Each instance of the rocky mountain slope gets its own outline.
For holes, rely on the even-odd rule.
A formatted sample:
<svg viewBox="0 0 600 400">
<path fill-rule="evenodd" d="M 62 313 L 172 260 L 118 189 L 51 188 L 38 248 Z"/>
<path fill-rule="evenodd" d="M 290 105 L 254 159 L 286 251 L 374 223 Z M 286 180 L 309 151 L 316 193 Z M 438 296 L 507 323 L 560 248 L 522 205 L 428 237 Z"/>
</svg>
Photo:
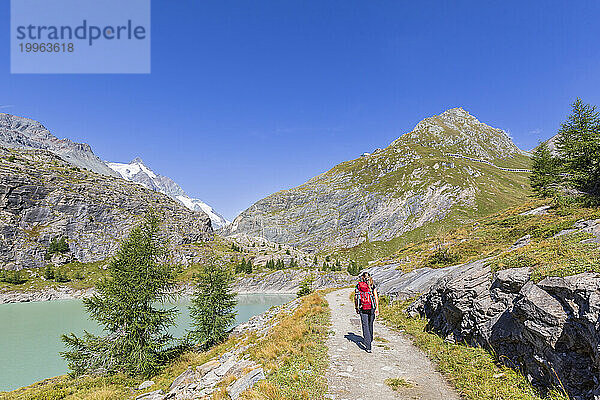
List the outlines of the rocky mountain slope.
<svg viewBox="0 0 600 400">
<path fill-rule="evenodd" d="M 422 121 L 410 132 L 400 137 L 386 148 L 350 161 L 345 162 L 295 188 L 278 192 L 257 202 L 238 216 L 225 230 L 225 234 L 243 233 L 301 247 L 310 251 L 354 246 L 366 241 L 386 241 L 430 223 L 444 223 L 449 220 L 454 224 L 468 221 L 520 202 L 530 191 L 527 172 L 514 170 L 529 168 L 529 157 L 516 146 L 505 132 L 482 123 L 460 107 Z"/>
<path fill-rule="evenodd" d="M 202 211 L 209 215 L 212 222 L 213 227 L 217 229 L 225 226 L 228 222 L 210 206 L 199 199 L 189 197 L 178 184 L 168 177 L 157 174 L 144 164 L 144 162 L 138 157 L 129 163 L 122 163 L 108 162 L 107 165 L 125 179 L 131 181 L 139 183 L 150 189 L 163 193 L 179 202 L 188 208 L 193 211 Z"/>
<path fill-rule="evenodd" d="M 47 262 L 45 255 L 52 240 L 61 237 L 67 238 L 69 250 L 64 256 L 71 260 L 90 262 L 105 259 L 115 251 L 120 241 L 148 210 L 154 209 L 164 222 L 164 229 L 173 246 L 208 240 L 213 236 L 209 217 L 204 213 L 191 211 L 164 195 L 118 178 L 79 169 L 51 152 L 44 150 L 20 150 L 0 147 L 0 269 L 17 269 L 44 266 Z"/>
<path fill-rule="evenodd" d="M 93 153 L 90 146 L 84 143 L 75 143 L 68 139 L 58 139 L 53 135 L 39 122 L 26 118 L 18 117 L 10 114 L 0 113 L 0 146 L 18 149 L 40 149 L 47 150 L 58 155 L 64 160 L 80 168 L 84 168 L 97 173 L 110 176 L 119 176 L 116 172 L 111 169 Z"/>
</svg>

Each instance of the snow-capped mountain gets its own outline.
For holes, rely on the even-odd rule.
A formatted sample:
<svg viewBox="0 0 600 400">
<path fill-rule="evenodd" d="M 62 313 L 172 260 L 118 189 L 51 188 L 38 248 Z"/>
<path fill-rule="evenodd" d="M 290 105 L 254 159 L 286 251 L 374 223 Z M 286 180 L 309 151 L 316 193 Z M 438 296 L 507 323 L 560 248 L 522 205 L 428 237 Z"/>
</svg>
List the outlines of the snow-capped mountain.
<svg viewBox="0 0 600 400">
<path fill-rule="evenodd" d="M 163 193 L 179 202 L 189 209 L 195 211 L 202 211 L 210 217 L 214 229 L 222 228 L 229 222 L 226 220 L 211 207 L 199 199 L 190 198 L 178 184 L 168 177 L 157 174 L 144 164 L 141 159 L 137 157 L 129 163 L 124 163 L 106 162 L 107 165 L 125 179 L 131 181 L 136 182 L 150 189 Z"/>
</svg>

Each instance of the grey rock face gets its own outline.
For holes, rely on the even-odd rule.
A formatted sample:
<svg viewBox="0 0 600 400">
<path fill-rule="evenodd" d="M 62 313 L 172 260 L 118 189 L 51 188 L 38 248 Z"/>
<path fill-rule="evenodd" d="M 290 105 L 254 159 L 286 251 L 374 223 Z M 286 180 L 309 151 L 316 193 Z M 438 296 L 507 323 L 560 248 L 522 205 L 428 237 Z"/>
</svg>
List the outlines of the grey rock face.
<svg viewBox="0 0 600 400">
<path fill-rule="evenodd" d="M 78 167 L 87 169 L 96 173 L 111 176 L 119 176 L 93 153 L 91 148 L 88 144 L 71 142 L 69 139 L 58 139 L 53 135 L 39 122 L 26 118 L 18 117 L 10 114 L 0 113 L 0 146 L 18 149 L 40 149 L 47 150 L 59 156 L 64 160 Z"/>
<path fill-rule="evenodd" d="M 138 396 L 134 399 L 137 400 L 162 400 L 164 397 L 164 391 L 162 390 L 157 390 L 155 391 L 149 392 Z"/>
<path fill-rule="evenodd" d="M 213 236 L 209 217 L 203 213 L 195 213 L 183 207 L 168 197 L 123 180 L 86 171 L 74 171 L 72 166 L 54 154 L 41 150 L 13 150 L 0 147 L 0 261 L 8 270 L 43 266 L 48 262 L 43 258 L 52 239 L 63 236 L 67 239 L 70 250 L 69 255 L 74 260 L 85 262 L 101 261 L 114 253 L 120 241 L 148 210 L 154 209 L 163 221 L 163 229 L 173 247 L 209 239 Z"/>
<path fill-rule="evenodd" d="M 427 268 L 422 268 L 405 273 L 397 269 L 402 265 L 400 263 L 372 267 L 365 270 L 372 276 L 376 285 L 379 294 L 388 296 L 393 299 L 398 300 L 406 300 L 428 291 L 439 279 L 448 274 L 460 266 L 453 266 L 437 269 Z"/>
<path fill-rule="evenodd" d="M 275 193 L 257 202 L 234 219 L 232 223 L 223 229 L 224 235 L 245 234 L 295 246 L 311 251 L 342 247 L 351 247 L 366 241 L 388 240 L 427 224 L 453 216 L 463 220 L 490 212 L 499 205 L 496 200 L 502 198 L 503 207 L 516 203 L 528 192 L 519 173 L 497 170 L 491 171 L 488 165 L 450 156 L 456 154 L 508 167 L 526 167 L 527 158 L 504 132 L 481 123 L 462 109 L 453 109 L 420 122 L 413 131 L 402 136 L 384 149 L 379 149 L 373 153 L 341 164 L 297 187 Z M 503 196 L 496 196 L 493 192 L 498 187 L 503 187 Z M 513 200 L 507 199 L 506 194 L 515 196 Z"/>
<path fill-rule="evenodd" d="M 138 386 L 138 390 L 144 390 L 154 385 L 155 383 L 154 381 L 148 380 L 143 382 Z"/>
<path fill-rule="evenodd" d="M 169 391 L 177 387 L 181 386 L 186 385 L 192 382 L 196 379 L 196 374 L 195 370 L 191 367 L 188 368 L 188 369 L 181 374 L 173 381 L 169 387 Z"/>
<path fill-rule="evenodd" d="M 427 293 L 411 306 L 409 312 L 417 312 L 427 318 L 431 329 L 448 339 L 476 346 L 482 346 L 494 352 L 511 367 L 518 366 L 534 385 L 546 390 L 559 385 L 559 379 L 573 399 L 597 399 L 600 394 L 600 384 L 597 379 L 600 365 L 600 275 L 588 273 L 563 278 L 555 277 L 546 278 L 537 284 L 529 280 L 529 271 L 525 268 L 502 271 L 494 275 L 483 263 L 477 262 L 456 269 L 436 282 Z"/>
</svg>

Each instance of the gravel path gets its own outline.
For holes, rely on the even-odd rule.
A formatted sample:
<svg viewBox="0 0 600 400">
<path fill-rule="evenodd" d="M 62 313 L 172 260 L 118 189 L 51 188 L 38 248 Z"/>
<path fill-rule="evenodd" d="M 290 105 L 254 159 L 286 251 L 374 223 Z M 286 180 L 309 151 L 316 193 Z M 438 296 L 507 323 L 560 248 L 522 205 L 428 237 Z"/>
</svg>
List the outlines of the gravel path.
<svg viewBox="0 0 600 400">
<path fill-rule="evenodd" d="M 326 297 L 331 310 L 332 329 L 334 333 L 328 339 L 330 365 L 327 377 L 329 388 L 327 398 L 338 400 L 384 400 L 388 399 L 457 400 L 461 399 L 450 387 L 428 358 L 405 337 L 401 334 L 393 331 L 376 320 L 374 328 L 374 335 L 376 339 L 373 343 L 373 350 L 371 354 L 365 352 L 360 346 L 362 335 L 359 318 L 349 297 L 352 289 L 343 289 L 329 293 Z M 400 378 L 409 383 L 409 387 L 402 386 L 395 392 L 383 382 L 389 378 Z"/>
</svg>

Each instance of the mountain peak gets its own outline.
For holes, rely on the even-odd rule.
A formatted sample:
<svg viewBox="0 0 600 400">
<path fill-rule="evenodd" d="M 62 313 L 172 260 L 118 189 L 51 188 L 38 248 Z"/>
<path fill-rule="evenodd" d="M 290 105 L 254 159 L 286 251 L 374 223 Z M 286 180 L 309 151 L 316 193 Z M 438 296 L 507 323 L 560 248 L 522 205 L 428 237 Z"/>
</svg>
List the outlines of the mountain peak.
<svg viewBox="0 0 600 400">
<path fill-rule="evenodd" d="M 49 151 L 57 155 L 66 161 L 78 167 L 87 169 L 103 175 L 114 176 L 119 176 L 111 169 L 94 154 L 90 146 L 86 143 L 77 143 L 67 139 L 59 139 L 55 136 L 39 122 L 32 119 L 26 118 L 4 113 L 0 113 L 0 145 L 5 147 L 19 149 L 40 149 Z"/>
<path fill-rule="evenodd" d="M 463 108 L 461 107 L 457 107 L 446 110 L 441 115 L 440 113 L 440 117 L 460 117 L 477 120 L 475 117 Z"/>
<path fill-rule="evenodd" d="M 131 164 L 137 164 L 142 165 L 146 166 L 145 165 L 142 159 L 138 156 L 134 158 L 130 163 Z"/>
<path fill-rule="evenodd" d="M 404 143 L 414 143 L 425 147 L 438 149 L 445 153 L 453 153 L 490 161 L 514 156 L 521 153 L 507 133 L 500 129 L 493 127 L 481 122 L 474 116 L 461 107 L 449 109 L 438 115 L 426 118 L 419 122 L 413 130 L 398 140 Z"/>
</svg>

